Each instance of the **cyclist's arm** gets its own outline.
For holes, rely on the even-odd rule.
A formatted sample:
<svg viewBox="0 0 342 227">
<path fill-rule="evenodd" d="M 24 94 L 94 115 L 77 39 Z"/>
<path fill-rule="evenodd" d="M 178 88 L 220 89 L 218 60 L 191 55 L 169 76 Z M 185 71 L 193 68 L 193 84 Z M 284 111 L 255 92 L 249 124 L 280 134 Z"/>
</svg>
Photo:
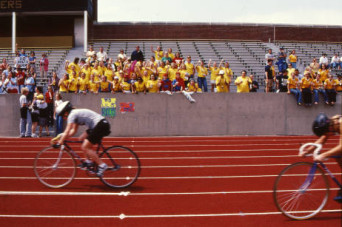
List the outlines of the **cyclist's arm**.
<svg viewBox="0 0 342 227">
<path fill-rule="evenodd" d="M 64 132 L 63 131 L 63 135 L 60 139 L 58 143 L 62 145 L 67 138 L 72 136 L 77 132 L 78 126 L 76 123 L 69 123 L 66 128 Z"/>
<path fill-rule="evenodd" d="M 300 157 L 304 157 L 308 154 L 313 152 L 314 151 L 316 147 L 314 146 L 308 146 L 304 151 L 304 152 L 299 154 Z M 327 135 L 322 135 L 319 139 L 314 142 L 316 144 L 322 144 L 322 145 L 327 141 L 329 136 Z"/>
</svg>

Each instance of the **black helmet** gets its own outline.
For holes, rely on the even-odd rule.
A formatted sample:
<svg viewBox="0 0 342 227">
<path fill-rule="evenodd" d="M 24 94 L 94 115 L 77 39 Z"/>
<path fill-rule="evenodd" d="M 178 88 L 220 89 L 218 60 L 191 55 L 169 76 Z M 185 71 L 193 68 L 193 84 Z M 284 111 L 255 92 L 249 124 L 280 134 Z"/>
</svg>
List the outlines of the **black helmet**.
<svg viewBox="0 0 342 227">
<path fill-rule="evenodd" d="M 320 136 L 321 136 L 328 132 L 329 130 L 330 123 L 330 119 L 323 113 L 320 113 L 316 118 L 314 122 L 313 123 L 312 129 L 315 135 Z"/>
<path fill-rule="evenodd" d="M 66 101 L 64 102 L 59 105 L 58 106 L 56 110 L 56 115 L 63 116 L 65 112 L 70 112 L 72 109 L 72 103 L 71 105 L 70 101 Z"/>
</svg>

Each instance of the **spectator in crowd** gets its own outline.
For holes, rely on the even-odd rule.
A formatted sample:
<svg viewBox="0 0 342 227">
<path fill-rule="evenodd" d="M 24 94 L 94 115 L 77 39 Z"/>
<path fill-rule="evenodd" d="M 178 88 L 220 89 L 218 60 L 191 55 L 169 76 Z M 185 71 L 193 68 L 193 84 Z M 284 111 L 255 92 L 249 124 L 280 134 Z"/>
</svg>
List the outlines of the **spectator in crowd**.
<svg viewBox="0 0 342 227">
<path fill-rule="evenodd" d="M 6 79 L 6 75 L 3 73 L 1 73 L 0 88 L 0 94 L 4 94 L 8 92 L 6 92 L 6 87 L 4 83 Z"/>
<path fill-rule="evenodd" d="M 325 64 L 322 64 L 320 67 L 319 72 L 318 70 L 318 74 L 320 75 L 321 82 L 322 81 L 324 84 L 327 78 L 328 78 L 328 74 L 330 73 L 329 69 L 327 69 Z"/>
<path fill-rule="evenodd" d="M 280 53 L 279 51 L 276 65 L 278 66 L 278 71 L 281 72 L 284 70 L 282 69 L 287 69 L 286 56 L 287 58 L 287 56 L 284 50 L 284 47 L 280 47 Z"/>
<path fill-rule="evenodd" d="M 16 68 L 20 67 L 19 62 L 20 64 L 20 54 L 17 50 L 15 54 L 16 55 L 14 59 L 14 68 Z"/>
<path fill-rule="evenodd" d="M 288 73 L 287 75 L 292 75 L 292 73 L 294 73 L 296 69 L 292 67 L 292 64 L 289 64 L 287 69 L 286 69 Z"/>
<path fill-rule="evenodd" d="M 202 92 L 201 88 L 199 88 L 197 83 L 196 83 L 194 79 L 190 79 L 190 82 L 189 82 L 187 87 L 186 90 L 188 92 L 202 93 Z"/>
<path fill-rule="evenodd" d="M 168 69 L 165 65 L 165 62 L 161 61 L 160 64 L 159 68 L 158 66 L 157 69 L 158 79 L 160 79 L 160 81 L 163 77 L 163 75 L 168 73 Z"/>
<path fill-rule="evenodd" d="M 336 102 L 336 92 L 335 88 L 336 86 L 336 82 L 331 74 L 328 74 L 328 78 L 325 80 L 324 85 L 327 95 L 328 99 L 328 103 L 333 106 Z"/>
<path fill-rule="evenodd" d="M 191 60 L 192 60 L 191 57 L 192 56 L 187 56 L 187 58 L 184 64 L 188 75 L 187 74 L 188 80 L 185 79 L 185 81 L 187 81 L 192 78 L 194 78 L 195 71 L 195 67 Z M 185 85 L 187 85 L 187 82 L 185 82 Z"/>
<path fill-rule="evenodd" d="M 330 65 L 332 69 L 340 69 L 340 58 L 339 58 L 337 53 L 334 53 L 336 54 L 332 57 Z"/>
<path fill-rule="evenodd" d="M 300 82 L 303 77 L 303 74 L 300 74 L 299 70 L 297 69 L 296 68 L 294 72 L 295 76 L 299 79 Z M 291 78 L 292 76 L 294 74 L 291 74 Z"/>
<path fill-rule="evenodd" d="M 221 93 L 225 93 L 229 92 L 229 87 L 230 81 L 228 81 L 226 77 L 223 75 L 225 74 L 224 70 L 220 70 L 217 77 L 215 78 L 216 88 L 216 92 Z"/>
<path fill-rule="evenodd" d="M 51 86 L 53 92 L 54 92 L 58 91 L 59 87 L 59 80 L 60 80 L 57 75 L 56 71 L 53 71 L 52 73 L 52 77 L 49 78 L 49 80 L 48 85 Z"/>
<path fill-rule="evenodd" d="M 35 53 L 36 52 L 32 51 L 30 53 L 29 61 L 30 67 L 34 69 L 35 72 L 36 70 L 36 60 Z"/>
<path fill-rule="evenodd" d="M 172 60 L 169 56 L 167 52 L 166 52 L 161 60 L 163 62 L 166 64 L 173 62 L 172 61 Z"/>
<path fill-rule="evenodd" d="M 312 83 L 313 83 L 313 88 L 314 100 L 314 104 L 317 105 L 319 101 L 319 93 L 321 93 L 322 94 L 324 98 L 324 102 L 327 104 L 329 104 L 327 95 L 323 85 L 323 83 L 320 79 L 320 75 L 316 73 Z"/>
<path fill-rule="evenodd" d="M 35 81 L 33 77 L 32 78 L 32 73 L 29 72 L 26 78 L 24 83 L 26 88 L 28 89 L 28 93 L 27 98 L 28 103 L 31 103 L 33 99 L 35 88 Z"/>
<path fill-rule="evenodd" d="M 20 123 L 20 137 L 31 137 L 32 124 L 31 120 L 31 116 L 30 111 L 28 111 L 29 102 L 27 100 L 27 96 L 29 92 L 27 88 L 22 88 L 21 93 L 22 94 L 19 100 L 20 106 L 20 116 L 21 114 Z"/>
<path fill-rule="evenodd" d="M 298 58 L 296 54 L 295 55 L 295 50 L 292 50 L 291 54 L 289 56 L 289 62 L 293 69 L 294 67 L 294 69 L 298 67 L 296 66 L 297 64 Z"/>
<path fill-rule="evenodd" d="M 299 77 L 298 79 L 298 75 L 296 72 L 292 74 L 291 77 L 288 78 L 288 92 L 286 93 L 290 94 L 292 94 L 291 93 L 295 95 L 297 103 L 298 106 L 302 105 L 302 94 L 299 88 L 300 88 Z"/>
<path fill-rule="evenodd" d="M 112 82 L 114 78 L 115 73 L 113 67 L 112 69 L 112 65 L 111 64 L 107 64 L 107 66 L 104 71 L 104 76 L 105 76 L 107 81 L 110 82 Z"/>
<path fill-rule="evenodd" d="M 164 55 L 164 53 L 159 45 L 158 47 L 157 45 L 157 49 L 155 51 L 152 45 L 151 46 L 151 52 L 155 54 L 155 56 L 154 56 L 157 63 L 159 63 L 162 59 Z"/>
<path fill-rule="evenodd" d="M 272 49 L 269 49 L 267 54 L 265 55 L 266 65 L 267 65 L 269 60 L 272 60 L 273 63 L 275 61 L 275 57 L 273 53 L 272 54 Z"/>
<path fill-rule="evenodd" d="M 68 90 L 69 93 L 78 93 L 78 78 L 76 73 L 75 71 L 73 72 L 72 73 L 69 79 Z"/>
<path fill-rule="evenodd" d="M 90 77 L 92 70 L 89 63 L 86 63 L 81 70 L 82 71 L 80 72 L 85 74 L 86 81 L 87 79 L 89 82 L 90 78 Z"/>
<path fill-rule="evenodd" d="M 95 75 L 93 74 L 91 74 L 89 84 L 89 92 L 94 94 L 98 94 L 99 88 L 99 82 L 97 81 L 95 81 Z"/>
<path fill-rule="evenodd" d="M 273 86 L 274 76 L 272 68 L 273 61 L 269 59 L 268 62 L 268 63 L 265 67 L 265 75 L 266 93 L 274 91 L 273 90 Z M 285 68 L 284 70 L 286 70 Z"/>
<path fill-rule="evenodd" d="M 176 52 L 175 57 L 173 58 L 173 62 L 174 62 L 178 65 L 176 66 L 180 66 L 180 65 L 183 61 L 183 59 L 180 54 L 180 52 Z"/>
<path fill-rule="evenodd" d="M 205 66 L 203 61 L 199 60 L 195 68 L 197 73 L 197 80 L 199 88 L 200 88 L 205 92 L 207 92 L 207 82 L 206 77 L 208 74 L 208 70 Z M 201 88 L 203 87 L 204 89 Z"/>
<path fill-rule="evenodd" d="M 173 61 L 175 57 L 175 56 L 172 51 L 172 48 L 168 48 L 167 54 L 168 52 L 168 57 L 172 59 L 170 60 Z"/>
<path fill-rule="evenodd" d="M 283 70 L 281 73 L 280 71 L 277 77 L 276 76 L 277 93 L 280 92 L 288 92 L 287 82 L 289 77 L 288 74 L 289 76 L 288 70 Z M 294 72 L 291 73 L 294 74 Z"/>
<path fill-rule="evenodd" d="M 10 71 L 11 72 L 12 72 L 12 68 L 9 64 L 8 66 L 3 72 L 5 75 L 7 79 L 8 76 Z"/>
<path fill-rule="evenodd" d="M 21 93 L 21 90 L 25 85 L 26 74 L 25 73 L 20 67 L 20 65 L 17 69 L 16 78 L 17 78 L 17 82 L 19 93 Z"/>
<path fill-rule="evenodd" d="M 96 52 L 94 50 L 92 44 L 89 48 L 89 49 L 86 54 L 87 59 L 89 59 L 89 62 L 91 58 L 95 55 L 96 55 Z"/>
<path fill-rule="evenodd" d="M 123 93 L 131 93 L 131 84 L 129 80 L 129 76 L 127 75 L 126 74 L 123 78 L 123 82 L 122 80 L 120 85 Z"/>
<path fill-rule="evenodd" d="M 318 63 L 316 58 L 313 58 L 313 62 L 309 65 L 313 73 L 317 73 L 318 72 L 320 67 L 319 63 Z"/>
<path fill-rule="evenodd" d="M 88 89 L 89 83 L 89 82 L 86 78 L 86 74 L 82 72 L 81 74 L 81 78 L 79 78 L 78 83 L 78 89 L 79 93 L 86 94 Z"/>
<path fill-rule="evenodd" d="M 119 79 L 119 76 L 115 76 L 113 81 L 112 84 L 112 90 L 111 88 L 112 93 L 122 92 L 121 91 L 121 87 Z"/>
<path fill-rule="evenodd" d="M 18 90 L 17 78 L 14 75 L 13 77 L 13 73 L 14 72 L 10 71 L 4 83 L 5 88 L 6 86 L 7 92 L 8 93 L 18 93 L 19 88 Z"/>
<path fill-rule="evenodd" d="M 144 61 L 144 56 L 139 46 L 136 46 L 136 49 L 132 52 L 131 57 L 131 59 L 129 60 L 134 61 Z"/>
<path fill-rule="evenodd" d="M 303 104 L 306 106 L 311 106 L 312 104 L 312 95 L 311 91 L 312 85 L 312 81 L 311 74 L 308 72 L 306 72 L 300 83 L 302 95 Z"/>
<path fill-rule="evenodd" d="M 39 62 L 40 62 L 40 77 L 43 78 L 47 77 L 49 62 L 48 58 L 47 57 L 46 53 L 44 53 L 43 52 L 42 57 Z"/>
<path fill-rule="evenodd" d="M 79 65 L 79 60 L 81 60 L 77 57 L 75 57 L 73 62 L 69 63 L 68 59 L 66 62 L 65 69 L 70 76 L 73 73 L 71 72 L 76 72 L 77 76 L 78 76 L 81 70 L 81 67 Z"/>
<path fill-rule="evenodd" d="M 112 91 L 110 89 L 110 82 L 107 81 L 107 78 L 104 74 L 101 79 L 100 86 L 100 92 L 108 92 Z"/>
<path fill-rule="evenodd" d="M 47 103 L 45 102 L 43 94 L 38 94 L 36 98 L 37 106 L 39 110 L 38 124 L 39 126 L 39 137 L 42 137 L 42 129 L 45 128 L 47 137 L 48 136 L 50 136 L 49 131 L 47 119 L 48 119 L 48 110 Z"/>
<path fill-rule="evenodd" d="M 176 73 L 178 70 L 177 64 L 173 62 L 172 61 L 171 66 L 168 70 L 168 74 L 169 78 L 171 81 L 171 82 L 175 79 L 176 75 Z"/>
<path fill-rule="evenodd" d="M 336 91 L 340 93 L 342 92 L 342 74 L 337 74 L 336 85 Z"/>
<path fill-rule="evenodd" d="M 106 60 L 108 57 L 107 53 L 105 52 L 102 46 L 101 45 L 99 52 L 97 52 L 96 56 L 98 61 L 106 61 Z"/>
<path fill-rule="evenodd" d="M 181 78 L 179 70 L 176 74 L 176 76 L 175 80 L 172 81 L 173 91 L 176 92 L 181 92 L 185 90 L 185 84 L 183 79 Z"/>
<path fill-rule="evenodd" d="M 0 65 L 0 69 L 3 71 L 7 69 L 9 65 L 8 66 L 7 60 L 8 59 L 4 58 L 3 57 L 2 62 Z"/>
<path fill-rule="evenodd" d="M 259 90 L 259 85 L 257 81 L 255 80 L 254 79 L 254 75 L 252 74 L 249 76 L 252 82 L 250 85 L 250 92 L 257 92 L 258 88 Z"/>
<path fill-rule="evenodd" d="M 120 52 L 117 57 L 119 58 L 117 59 L 119 59 L 123 62 L 127 60 L 127 58 L 126 54 L 125 54 L 123 49 L 120 49 Z"/>
<path fill-rule="evenodd" d="M 35 90 L 36 94 L 35 92 L 34 97 L 31 106 L 30 105 L 31 110 L 32 128 L 32 137 L 38 137 L 36 133 L 36 131 L 39 121 L 39 117 L 40 113 L 38 105 L 37 97 L 40 95 L 42 95 L 42 88 L 40 87 L 36 87 Z"/>
<path fill-rule="evenodd" d="M 150 79 L 151 80 L 148 80 L 146 84 L 146 88 L 149 93 L 159 93 L 158 80 L 157 80 L 155 75 L 153 74 L 151 74 Z"/>
<path fill-rule="evenodd" d="M 57 116 L 55 111 L 59 105 L 63 103 L 62 98 L 62 97 L 58 91 L 56 94 L 54 105 L 54 118 L 56 122 L 56 131 L 55 135 L 57 136 L 59 134 L 63 132 L 63 116 L 58 115 Z"/>
<path fill-rule="evenodd" d="M 221 62 L 219 67 L 218 67 L 216 62 L 213 63 L 213 66 L 211 66 L 211 59 L 210 59 L 208 64 L 208 68 L 211 73 L 211 81 L 210 79 L 211 85 L 211 92 L 214 92 L 217 85 L 216 86 L 217 82 L 216 84 L 216 79 L 219 75 L 221 65 L 223 61 L 223 59 Z"/>
<path fill-rule="evenodd" d="M 249 93 L 250 84 L 252 83 L 251 79 L 245 75 L 247 75 L 247 73 L 244 69 L 241 73 L 241 76 L 237 77 L 236 81 L 235 79 L 235 84 L 237 87 L 237 93 Z"/>
<path fill-rule="evenodd" d="M 66 73 L 65 73 L 62 78 L 59 82 L 59 93 L 68 93 L 69 89 L 69 83 L 70 83 L 69 79 L 69 75 Z"/>
<path fill-rule="evenodd" d="M 138 77 L 136 82 L 134 84 L 134 93 L 140 93 L 144 92 L 142 93 L 146 94 L 146 88 L 145 83 L 142 78 L 143 77 Z"/>
<path fill-rule="evenodd" d="M 164 74 L 163 77 L 163 79 L 161 80 L 159 85 L 161 92 L 165 92 L 171 94 L 172 94 L 172 83 L 170 79 L 168 78 L 168 74 Z"/>
<path fill-rule="evenodd" d="M 224 70 L 225 74 L 224 73 L 225 78 L 229 81 L 230 84 L 231 82 L 231 77 L 233 76 L 233 72 L 229 66 L 229 62 L 225 62 L 224 65 L 224 67 L 220 66 L 222 67 L 219 69 Z"/>
<path fill-rule="evenodd" d="M 320 67 L 322 67 L 322 65 L 325 65 L 325 68 L 328 68 L 329 66 L 329 61 L 326 55 L 328 54 L 325 53 L 324 52 L 320 58 L 319 63 Z"/>
<path fill-rule="evenodd" d="M 48 88 L 45 94 L 45 101 L 47 104 L 47 125 L 49 126 L 53 126 L 54 124 L 54 119 L 53 115 L 54 111 L 54 102 L 53 97 L 54 99 L 54 93 L 51 86 L 48 86 Z"/>
</svg>

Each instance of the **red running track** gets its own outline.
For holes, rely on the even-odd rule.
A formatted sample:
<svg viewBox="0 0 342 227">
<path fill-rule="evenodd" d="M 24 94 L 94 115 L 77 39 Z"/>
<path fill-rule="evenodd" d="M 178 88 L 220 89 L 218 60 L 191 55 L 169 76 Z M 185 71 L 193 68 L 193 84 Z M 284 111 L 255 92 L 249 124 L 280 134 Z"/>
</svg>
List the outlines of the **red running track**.
<svg viewBox="0 0 342 227">
<path fill-rule="evenodd" d="M 297 157 L 298 149 L 301 143 L 311 142 L 316 138 L 308 136 L 273 136 L 271 137 L 170 137 L 148 138 L 109 138 L 104 141 L 105 146 L 116 144 L 130 147 L 138 154 L 142 165 L 141 175 L 137 182 L 129 188 L 120 190 L 111 189 L 105 186 L 96 178 L 90 178 L 82 171 L 78 171 L 76 178 L 70 185 L 61 189 L 50 189 L 40 184 L 34 175 L 32 168 L 33 161 L 37 152 L 48 145 L 48 139 L 30 139 L 0 138 L 0 226 L 195 226 L 335 226 L 341 226 L 341 206 L 330 199 L 323 212 L 311 220 L 293 221 L 280 214 L 273 203 L 272 190 L 274 181 L 279 172 L 288 165 L 303 160 Z M 329 160 L 327 165 L 331 171 L 341 176 L 341 171 L 334 162 Z M 329 141 L 325 149 L 332 147 L 337 143 L 339 138 L 335 137 Z M 337 188 L 332 184 L 331 197 L 335 196 Z M 311 161 L 309 157 L 304 161 Z"/>
</svg>

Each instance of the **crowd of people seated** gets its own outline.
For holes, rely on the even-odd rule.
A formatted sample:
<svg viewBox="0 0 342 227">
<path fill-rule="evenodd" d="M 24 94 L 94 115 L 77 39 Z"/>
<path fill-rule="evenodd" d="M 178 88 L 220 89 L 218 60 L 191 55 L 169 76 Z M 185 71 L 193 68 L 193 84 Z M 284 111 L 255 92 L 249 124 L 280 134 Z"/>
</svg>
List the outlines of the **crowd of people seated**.
<svg viewBox="0 0 342 227">
<path fill-rule="evenodd" d="M 266 85 L 265 92 L 286 92 L 289 94 L 294 94 L 298 105 L 311 106 L 313 102 L 316 106 L 319 101 L 319 95 L 321 94 L 325 104 L 330 105 L 334 105 L 336 102 L 336 96 L 337 92 L 342 92 L 342 74 L 338 74 L 336 79 L 329 69 L 340 69 L 341 67 L 339 58 L 337 54 L 333 56 L 330 63 L 324 52 L 317 63 L 316 57 L 305 69 L 302 75 L 297 67 L 298 58 L 295 53 L 295 50 L 292 50 L 288 58 L 282 46 L 276 57 L 272 52 L 271 48 L 265 56 L 266 61 L 265 72 L 265 83 Z M 278 65 L 278 72 L 277 74 L 274 65 Z"/>
</svg>

